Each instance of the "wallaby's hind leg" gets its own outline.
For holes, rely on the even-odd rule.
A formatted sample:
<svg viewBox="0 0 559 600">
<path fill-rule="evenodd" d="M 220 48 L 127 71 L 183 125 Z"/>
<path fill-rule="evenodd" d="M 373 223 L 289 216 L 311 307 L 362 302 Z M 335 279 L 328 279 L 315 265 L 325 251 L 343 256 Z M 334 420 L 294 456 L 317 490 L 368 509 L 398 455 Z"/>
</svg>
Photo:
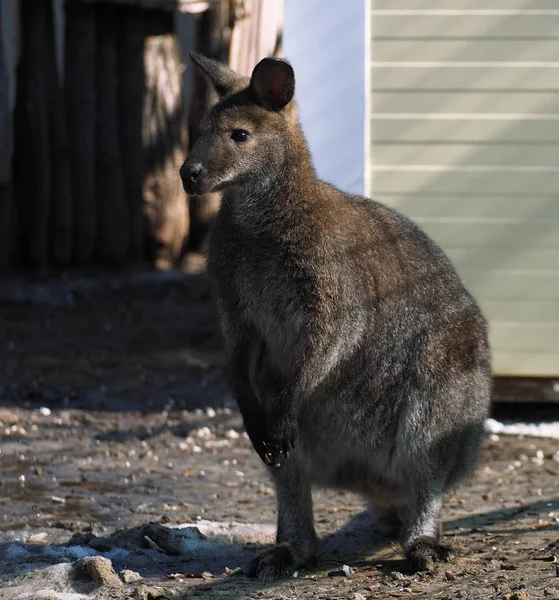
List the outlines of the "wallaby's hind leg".
<svg viewBox="0 0 559 600">
<path fill-rule="evenodd" d="M 403 547 L 407 557 L 413 569 L 418 571 L 427 570 L 432 566 L 433 562 L 448 562 L 453 558 L 452 549 L 439 543 L 442 532 L 441 520 L 442 502 L 442 495 L 425 490 L 420 490 L 416 495 L 414 506 L 410 506 L 406 516 L 406 521 L 404 525 Z"/>
<path fill-rule="evenodd" d="M 248 571 L 248 576 L 255 576 L 262 581 L 270 581 L 290 574 L 307 563 L 316 556 L 317 537 L 314 531 L 310 479 L 308 475 L 302 472 L 297 460 L 297 456 L 293 453 L 281 468 L 273 469 L 275 479 L 278 513 L 277 545 L 259 555 L 252 561 Z"/>
</svg>

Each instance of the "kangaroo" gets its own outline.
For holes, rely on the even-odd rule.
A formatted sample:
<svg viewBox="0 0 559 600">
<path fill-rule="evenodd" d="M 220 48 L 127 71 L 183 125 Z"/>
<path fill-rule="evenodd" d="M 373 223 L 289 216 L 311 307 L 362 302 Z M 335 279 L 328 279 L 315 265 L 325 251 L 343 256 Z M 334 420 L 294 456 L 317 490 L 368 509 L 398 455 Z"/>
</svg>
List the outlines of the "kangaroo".
<svg viewBox="0 0 559 600">
<path fill-rule="evenodd" d="M 490 359 L 485 319 L 444 253 L 411 220 L 377 201 L 343 192 L 317 178 L 297 114 L 294 71 L 288 62 L 268 57 L 259 62 L 248 79 L 210 58 L 191 52 L 192 61 L 207 75 L 220 99 L 201 122 L 200 136 L 180 171 L 186 193 L 198 195 L 221 190 L 222 202 L 210 235 L 207 266 L 215 294 L 236 397 L 249 438 L 274 479 L 278 509 L 277 544 L 254 558 L 247 573 L 265 581 L 291 574 L 316 556 L 317 540 L 313 524 L 311 486 L 328 486 L 360 492 L 370 502 L 380 531 L 388 535 L 399 535 L 406 557 L 414 570 L 429 570 L 435 561 L 451 561 L 452 549 L 441 543 L 441 509 L 446 494 L 469 476 L 476 464 L 491 394 Z"/>
</svg>

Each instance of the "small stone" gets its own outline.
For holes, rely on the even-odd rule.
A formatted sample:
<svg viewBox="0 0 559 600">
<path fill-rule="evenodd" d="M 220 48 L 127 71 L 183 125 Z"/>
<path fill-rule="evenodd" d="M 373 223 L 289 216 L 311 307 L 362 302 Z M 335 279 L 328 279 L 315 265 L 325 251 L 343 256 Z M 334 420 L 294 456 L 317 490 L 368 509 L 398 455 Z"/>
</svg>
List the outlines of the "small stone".
<svg viewBox="0 0 559 600">
<path fill-rule="evenodd" d="M 392 571 L 390 575 L 393 580 L 403 580 L 407 578 L 400 572 L 396 571 Z"/>
<path fill-rule="evenodd" d="M 504 600 L 530 600 L 530 596 L 528 592 L 527 591 L 522 589 L 522 590 L 504 595 Z"/>
<path fill-rule="evenodd" d="M 123 582 L 128 584 L 129 583 L 133 583 L 138 582 L 142 580 L 142 576 L 138 573 L 131 570 L 125 569 L 120 572 L 120 576 Z"/>
<path fill-rule="evenodd" d="M 362 594 L 358 592 L 355 592 L 353 596 L 353 600 L 366 600 L 366 597 Z"/>
<path fill-rule="evenodd" d="M 547 588 L 544 589 L 544 596 L 549 597 L 559 597 L 559 589 L 547 587 Z"/>
<path fill-rule="evenodd" d="M 329 572 L 327 576 L 334 577 L 350 577 L 352 570 L 348 565 L 343 565 L 340 569 L 336 569 Z"/>
<path fill-rule="evenodd" d="M 51 409 L 50 409 L 47 407 L 40 407 L 39 410 L 40 415 L 45 416 L 50 416 L 51 414 Z"/>
<path fill-rule="evenodd" d="M 110 560 L 100 556 L 93 556 L 80 559 L 75 563 L 78 570 L 79 570 L 88 576 L 99 585 L 104 585 L 115 588 L 124 586 L 119 577 L 113 568 Z"/>
<path fill-rule="evenodd" d="M 51 499 L 52 502 L 55 503 L 61 504 L 65 504 L 66 500 L 64 498 L 56 496 L 52 496 Z"/>
<path fill-rule="evenodd" d="M 227 431 L 225 435 L 227 439 L 237 439 L 240 437 L 238 432 L 232 429 L 231 429 Z"/>
<path fill-rule="evenodd" d="M 46 540 L 47 536 L 47 532 L 42 532 L 40 533 L 34 534 L 30 536 L 27 540 L 27 543 L 42 543 Z"/>
<path fill-rule="evenodd" d="M 456 578 L 453 572 L 449 571 L 445 571 L 445 578 L 449 581 L 454 581 Z"/>
</svg>

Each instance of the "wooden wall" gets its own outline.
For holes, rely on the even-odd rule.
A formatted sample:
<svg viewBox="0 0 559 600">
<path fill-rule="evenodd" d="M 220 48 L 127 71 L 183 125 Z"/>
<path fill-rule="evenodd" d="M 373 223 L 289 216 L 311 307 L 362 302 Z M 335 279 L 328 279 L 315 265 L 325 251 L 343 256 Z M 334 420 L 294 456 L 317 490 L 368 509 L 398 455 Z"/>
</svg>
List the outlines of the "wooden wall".
<svg viewBox="0 0 559 600">
<path fill-rule="evenodd" d="M 51 267 L 102 265 L 117 267 L 144 260 L 166 269 L 180 263 L 186 251 L 203 251 L 207 232 L 220 202 L 218 193 L 194 200 L 183 193 L 178 172 L 190 145 L 196 141 L 199 122 L 213 99 L 206 81 L 192 69 L 186 53 L 193 47 L 247 74 L 262 57 L 281 53 L 283 0 L 210 1 L 122 0 L 2 0 L 0 7 L 0 89 L 9 91 L 0 95 L 0 139 L 8 141 L 0 145 L 0 273 L 23 268 L 41 271 Z"/>
<path fill-rule="evenodd" d="M 188 230 L 188 199 L 182 191 L 178 171 L 187 150 L 187 130 L 182 108 L 182 58 L 175 32 L 173 12 L 74 0 L 64 3 L 64 16 L 62 65 L 58 64 L 60 14 L 52 0 L 27 0 L 6 10 L 8 3 L 2 3 L 2 32 L 17 31 L 19 52 L 15 74 L 13 52 L 8 62 L 5 39 L 0 45 L 0 89 L 10 89 L 9 75 L 15 91 L 15 106 L 10 106 L 9 94 L 0 94 L 0 126 L 3 140 L 13 140 L 13 144 L 2 144 L 0 158 L 0 268 L 25 267 L 41 270 L 49 266 L 101 264 L 119 266 L 131 261 L 162 259 L 162 266 L 171 266 L 181 255 Z"/>
</svg>

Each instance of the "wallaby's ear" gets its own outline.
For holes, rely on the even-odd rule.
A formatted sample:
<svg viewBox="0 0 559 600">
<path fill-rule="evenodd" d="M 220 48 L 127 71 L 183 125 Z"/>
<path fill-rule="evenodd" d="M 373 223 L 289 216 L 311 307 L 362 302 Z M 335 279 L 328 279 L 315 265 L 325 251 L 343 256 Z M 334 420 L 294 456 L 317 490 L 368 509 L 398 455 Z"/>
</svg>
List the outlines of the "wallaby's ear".
<svg viewBox="0 0 559 600">
<path fill-rule="evenodd" d="M 295 85 L 295 77 L 293 69 L 290 64 L 283 60 L 274 58 L 263 58 L 256 66 L 253 71 L 250 83 L 250 91 L 255 101 L 270 110 L 278 111 L 285 107 L 292 99 L 294 95 Z"/>
<path fill-rule="evenodd" d="M 191 50 L 190 56 L 195 65 L 206 74 L 216 91 L 220 99 L 227 95 L 246 87 L 248 81 L 247 78 L 237 73 L 219 61 L 212 59 Z"/>
</svg>

